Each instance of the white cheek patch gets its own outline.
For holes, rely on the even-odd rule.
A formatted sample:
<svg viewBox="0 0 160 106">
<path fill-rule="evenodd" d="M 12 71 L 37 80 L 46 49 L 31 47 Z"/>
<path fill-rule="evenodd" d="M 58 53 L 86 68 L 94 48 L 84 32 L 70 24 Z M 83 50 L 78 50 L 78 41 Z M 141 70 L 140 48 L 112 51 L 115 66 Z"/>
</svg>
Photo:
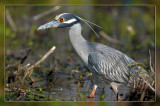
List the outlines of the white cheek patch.
<svg viewBox="0 0 160 106">
<path fill-rule="evenodd" d="M 67 20 L 69 21 L 65 21 L 62 23 L 68 23 L 66 24 L 72 23 L 76 21 L 76 19 L 72 18 L 74 19 Z"/>
</svg>

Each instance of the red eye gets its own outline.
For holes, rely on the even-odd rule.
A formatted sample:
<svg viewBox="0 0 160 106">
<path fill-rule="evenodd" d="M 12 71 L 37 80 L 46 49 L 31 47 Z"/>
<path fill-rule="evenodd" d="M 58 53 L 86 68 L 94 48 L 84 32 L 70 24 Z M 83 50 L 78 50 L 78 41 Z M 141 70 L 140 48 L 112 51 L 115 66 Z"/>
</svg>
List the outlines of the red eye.
<svg viewBox="0 0 160 106">
<path fill-rule="evenodd" d="M 63 22 L 64 20 L 64 18 L 60 18 L 60 22 Z"/>
</svg>

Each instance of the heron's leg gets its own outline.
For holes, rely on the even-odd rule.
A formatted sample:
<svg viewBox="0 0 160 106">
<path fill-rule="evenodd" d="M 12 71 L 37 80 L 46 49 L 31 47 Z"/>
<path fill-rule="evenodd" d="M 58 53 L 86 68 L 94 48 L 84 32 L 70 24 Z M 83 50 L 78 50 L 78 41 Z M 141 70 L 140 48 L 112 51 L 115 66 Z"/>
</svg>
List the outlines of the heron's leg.
<svg viewBox="0 0 160 106">
<path fill-rule="evenodd" d="M 97 89 L 97 85 L 94 85 L 92 92 L 91 91 L 90 95 L 88 95 L 89 98 L 93 98 L 96 90 Z"/>
<path fill-rule="evenodd" d="M 120 97 L 118 93 L 117 85 L 113 82 L 110 83 L 110 84 L 112 88 L 116 95 L 118 101 L 120 101 Z"/>
</svg>

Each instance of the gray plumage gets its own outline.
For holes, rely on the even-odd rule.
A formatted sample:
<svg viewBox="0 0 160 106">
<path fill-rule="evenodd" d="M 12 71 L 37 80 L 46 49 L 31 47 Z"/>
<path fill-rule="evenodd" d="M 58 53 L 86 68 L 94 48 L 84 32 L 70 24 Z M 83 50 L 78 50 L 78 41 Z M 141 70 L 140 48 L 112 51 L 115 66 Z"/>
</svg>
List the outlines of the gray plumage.
<svg viewBox="0 0 160 106">
<path fill-rule="evenodd" d="M 107 83 L 113 82 L 117 82 L 126 84 L 128 83 L 128 79 L 126 75 L 130 74 L 135 74 L 135 71 L 132 70 L 130 66 L 126 66 L 131 62 L 134 62 L 134 60 L 133 60 L 126 55 L 121 52 L 117 50 L 101 44 L 93 42 L 89 42 L 85 40 L 82 36 L 80 32 L 81 32 L 80 24 L 77 24 L 72 26 L 69 32 L 69 38 L 73 47 L 83 62 L 89 69 L 92 74 L 96 77 L 103 80 L 105 82 L 109 82 Z M 77 32 L 76 34 L 74 33 Z M 133 81 L 133 76 L 132 79 Z"/>
<path fill-rule="evenodd" d="M 131 74 L 132 74 L 130 81 L 131 79 L 131 81 L 135 80 L 136 73 L 131 66 L 127 66 L 130 62 L 134 62 L 134 60 L 133 60 L 123 53 L 115 49 L 109 47 L 102 44 L 97 43 L 93 42 L 89 42 L 85 40 L 81 34 L 81 29 L 82 31 L 81 25 L 81 21 L 84 21 L 85 23 L 89 23 L 94 25 L 96 25 L 92 23 L 74 15 L 69 13 L 64 13 L 57 16 L 56 16 L 55 20 L 51 22 L 46 24 L 39 27 L 39 29 L 43 29 L 51 27 L 59 27 L 57 28 L 66 27 L 70 27 L 69 34 L 69 38 L 72 45 L 74 49 L 78 55 L 85 65 L 95 77 L 99 80 L 103 82 L 108 83 L 112 86 L 117 96 L 118 92 L 117 87 L 113 82 L 125 84 L 128 84 L 129 79 L 128 75 Z M 143 69 L 142 68 L 142 72 L 146 73 L 147 77 L 148 76 L 146 71 Z M 140 68 L 141 67 L 135 67 L 136 70 Z M 86 24 L 91 28 L 93 28 L 88 24 Z"/>
</svg>

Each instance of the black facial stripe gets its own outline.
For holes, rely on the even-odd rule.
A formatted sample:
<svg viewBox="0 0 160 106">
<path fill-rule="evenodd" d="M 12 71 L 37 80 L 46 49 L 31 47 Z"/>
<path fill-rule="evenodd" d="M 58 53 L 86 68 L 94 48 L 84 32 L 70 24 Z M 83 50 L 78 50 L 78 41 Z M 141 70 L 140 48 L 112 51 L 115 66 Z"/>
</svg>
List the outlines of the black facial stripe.
<svg viewBox="0 0 160 106">
<path fill-rule="evenodd" d="M 70 27 L 74 25 L 74 24 L 81 23 L 80 19 L 74 15 L 69 13 L 65 14 L 64 14 L 59 17 L 58 19 L 59 23 L 61 18 L 62 18 L 66 19 L 64 21 L 60 23 L 58 27 L 60 28 L 65 27 Z M 73 20 L 71 19 L 75 19 L 77 20 L 71 23 L 64 23 L 70 20 Z"/>
</svg>

